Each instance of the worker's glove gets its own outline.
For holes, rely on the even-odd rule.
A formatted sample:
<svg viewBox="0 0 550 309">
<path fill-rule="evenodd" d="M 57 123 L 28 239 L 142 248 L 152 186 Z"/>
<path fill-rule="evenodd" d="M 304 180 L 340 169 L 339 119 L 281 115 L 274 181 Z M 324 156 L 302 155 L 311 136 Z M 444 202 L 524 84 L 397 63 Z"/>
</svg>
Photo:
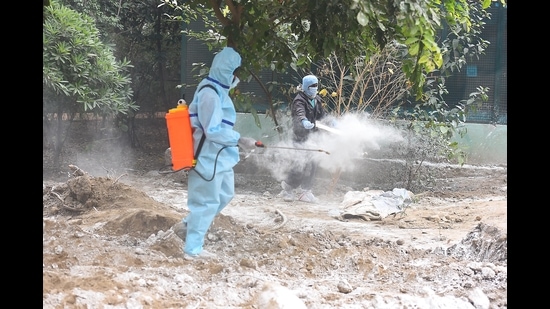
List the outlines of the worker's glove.
<svg viewBox="0 0 550 309">
<path fill-rule="evenodd" d="M 255 148 L 256 146 L 256 140 L 252 138 L 248 137 L 240 137 L 238 141 L 238 146 L 244 150 L 251 150 Z"/>
<path fill-rule="evenodd" d="M 304 128 L 310 130 L 308 129 L 312 129 L 314 128 L 314 124 L 312 124 L 309 120 L 305 119 L 303 119 L 302 122 L 302 124 Z"/>
</svg>

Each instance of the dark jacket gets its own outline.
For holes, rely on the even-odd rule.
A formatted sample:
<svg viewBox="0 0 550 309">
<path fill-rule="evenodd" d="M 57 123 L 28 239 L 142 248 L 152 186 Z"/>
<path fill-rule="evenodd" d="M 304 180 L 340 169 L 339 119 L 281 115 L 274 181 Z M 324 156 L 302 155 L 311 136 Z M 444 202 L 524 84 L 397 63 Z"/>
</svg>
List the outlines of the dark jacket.
<svg viewBox="0 0 550 309">
<path fill-rule="evenodd" d="M 309 97 L 303 92 L 299 92 L 294 99 L 291 105 L 291 114 L 293 126 L 293 140 L 296 142 L 303 142 L 308 139 L 309 134 L 318 130 L 319 129 L 315 127 L 309 130 L 304 128 L 302 124 L 302 119 L 308 119 L 311 123 L 315 124 L 316 120 L 319 120 L 325 117 L 327 113 L 322 104 L 321 98 L 318 94 L 315 98 L 316 102 L 315 107 L 311 106 Z"/>
</svg>

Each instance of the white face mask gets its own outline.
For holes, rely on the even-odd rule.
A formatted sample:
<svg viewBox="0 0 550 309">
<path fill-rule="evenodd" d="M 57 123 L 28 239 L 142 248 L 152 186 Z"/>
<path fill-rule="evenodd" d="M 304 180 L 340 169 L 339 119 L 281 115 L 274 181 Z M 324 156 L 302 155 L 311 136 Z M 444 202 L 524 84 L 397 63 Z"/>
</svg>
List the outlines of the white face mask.
<svg viewBox="0 0 550 309">
<path fill-rule="evenodd" d="M 315 98 L 316 94 L 317 96 L 318 91 L 318 87 L 310 87 L 305 91 L 306 95 L 307 95 L 311 98 Z"/>
<path fill-rule="evenodd" d="M 240 81 L 240 79 L 236 76 L 235 75 L 232 83 L 230 86 L 230 89 L 232 89 L 236 87 Z"/>
</svg>

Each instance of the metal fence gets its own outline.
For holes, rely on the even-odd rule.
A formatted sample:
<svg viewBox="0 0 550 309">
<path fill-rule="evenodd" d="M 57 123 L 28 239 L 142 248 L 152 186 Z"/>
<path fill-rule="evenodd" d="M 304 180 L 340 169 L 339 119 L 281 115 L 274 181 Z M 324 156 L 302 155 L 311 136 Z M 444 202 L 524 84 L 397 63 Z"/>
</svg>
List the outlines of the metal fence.
<svg viewBox="0 0 550 309">
<path fill-rule="evenodd" d="M 447 79 L 446 86 L 449 91 L 449 95 L 446 99 L 448 103 L 452 104 L 468 98 L 469 94 L 475 91 L 478 86 L 489 87 L 489 100 L 480 107 L 468 111 L 467 122 L 476 123 L 507 124 L 507 8 L 503 7 L 499 2 L 493 2 L 492 7 L 488 9 L 491 14 L 491 19 L 487 20 L 482 35 L 484 39 L 490 42 L 485 54 L 480 56 L 479 59 L 469 59 L 466 68 Z"/>
</svg>

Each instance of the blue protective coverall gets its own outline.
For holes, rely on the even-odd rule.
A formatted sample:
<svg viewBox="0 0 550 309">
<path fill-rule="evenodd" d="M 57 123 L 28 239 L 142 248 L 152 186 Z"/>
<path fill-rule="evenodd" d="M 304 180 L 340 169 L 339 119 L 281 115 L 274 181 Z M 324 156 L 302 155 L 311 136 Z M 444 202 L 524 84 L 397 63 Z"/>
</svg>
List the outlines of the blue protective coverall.
<svg viewBox="0 0 550 309">
<path fill-rule="evenodd" d="M 229 90 L 236 86 L 233 73 L 241 64 L 241 57 L 232 47 L 224 47 L 214 58 L 208 76 L 199 83 L 189 108 L 195 153 L 204 132 L 206 138 L 198 156 L 195 168 L 188 173 L 188 196 L 187 205 L 190 212 L 183 220 L 187 225 L 187 231 L 184 252 L 193 255 L 199 254 L 203 249 L 205 236 L 214 219 L 234 197 L 234 173 L 233 168 L 239 161 L 239 151 L 237 146 L 240 134 L 232 128 L 236 120 L 236 111 L 229 95 Z M 206 84 L 210 84 L 217 89 L 202 86 Z"/>
</svg>

